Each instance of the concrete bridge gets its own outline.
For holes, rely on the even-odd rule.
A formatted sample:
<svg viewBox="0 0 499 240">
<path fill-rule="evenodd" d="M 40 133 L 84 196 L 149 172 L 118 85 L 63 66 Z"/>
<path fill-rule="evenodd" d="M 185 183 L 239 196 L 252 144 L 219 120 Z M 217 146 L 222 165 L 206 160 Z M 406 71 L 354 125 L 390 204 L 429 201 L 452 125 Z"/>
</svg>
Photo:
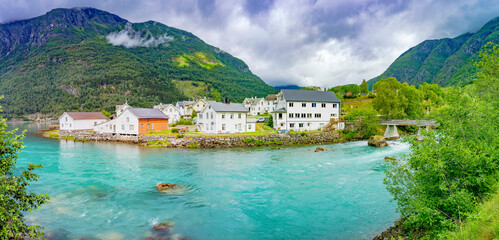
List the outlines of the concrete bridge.
<svg viewBox="0 0 499 240">
<path fill-rule="evenodd" d="M 423 140 L 420 136 L 420 127 L 422 126 L 426 126 L 427 128 L 432 127 L 438 126 L 439 124 L 434 121 L 428 120 L 380 120 L 380 125 L 386 125 L 387 127 L 384 134 L 384 138 L 387 139 L 396 139 L 400 138 L 400 134 L 399 136 L 397 129 L 397 126 L 418 126 L 417 135 L 418 140 Z"/>
</svg>

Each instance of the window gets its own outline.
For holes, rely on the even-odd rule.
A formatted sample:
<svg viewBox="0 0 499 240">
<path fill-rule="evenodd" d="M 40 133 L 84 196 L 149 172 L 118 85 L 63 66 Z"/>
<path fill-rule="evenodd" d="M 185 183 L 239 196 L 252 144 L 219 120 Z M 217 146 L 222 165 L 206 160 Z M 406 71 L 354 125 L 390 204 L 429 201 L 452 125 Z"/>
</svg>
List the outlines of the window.
<svg viewBox="0 0 499 240">
<path fill-rule="evenodd" d="M 94 122 L 94 126 L 98 125 L 97 124 L 97 122 Z"/>
<path fill-rule="evenodd" d="M 316 107 L 316 103 L 312 103 L 312 107 Z"/>
<path fill-rule="evenodd" d="M 151 124 L 151 129 L 154 129 L 154 123 Z"/>
<path fill-rule="evenodd" d="M 123 130 L 125 130 L 125 125 L 123 123 L 121 126 L 122 131 Z"/>
<path fill-rule="evenodd" d="M 251 130 L 251 124 L 249 124 L 248 127 L 249 130 Z"/>
<path fill-rule="evenodd" d="M 311 113 L 307 113 L 307 118 L 312 118 L 312 114 Z"/>
<path fill-rule="evenodd" d="M 242 125 L 240 122 L 238 125 L 237 123 L 238 130 L 241 131 L 242 129 Z"/>
<path fill-rule="evenodd" d="M 220 118 L 225 119 L 225 114 L 220 115 L 223 116 Z"/>
<path fill-rule="evenodd" d="M 206 113 L 206 119 L 209 119 L 209 113 Z"/>
<path fill-rule="evenodd" d="M 234 116 L 232 115 L 234 114 L 230 114 L 230 119 L 233 119 Z"/>
<path fill-rule="evenodd" d="M 141 124 L 141 127 L 144 127 L 144 124 Z"/>
<path fill-rule="evenodd" d="M 324 108 L 326 107 L 326 103 L 322 103 L 321 105 L 323 109 Z"/>
<path fill-rule="evenodd" d="M 69 127 L 72 127 L 72 124 L 70 122 Z"/>
<path fill-rule="evenodd" d="M 151 129 L 150 128 L 150 123 L 147 123 L 147 130 Z"/>
<path fill-rule="evenodd" d="M 134 125 L 129 125 L 129 130 L 132 131 L 134 130 Z"/>
<path fill-rule="evenodd" d="M 203 114 L 200 114 L 199 117 L 199 119 L 202 119 L 203 118 Z"/>
<path fill-rule="evenodd" d="M 295 116 L 295 118 L 300 118 L 300 114 L 298 113 L 296 113 Z"/>
<path fill-rule="evenodd" d="M 304 124 L 303 123 L 299 123 L 299 128 L 303 128 Z"/>
<path fill-rule="evenodd" d="M 302 107 L 306 107 L 306 103 L 302 103 Z"/>
<path fill-rule="evenodd" d="M 239 119 L 243 118 L 242 117 L 241 113 L 239 113 L 238 116 Z"/>
<path fill-rule="evenodd" d="M 278 118 L 278 119 L 282 119 L 282 113 L 279 113 Z"/>
<path fill-rule="evenodd" d="M 289 118 L 293 118 L 293 114 L 291 113 L 289 113 Z"/>
<path fill-rule="evenodd" d="M 212 120 L 213 118 L 213 113 L 210 113 L 210 116 Z"/>
<path fill-rule="evenodd" d="M 66 123 L 68 120 L 68 118 L 66 116 L 65 119 Z"/>
<path fill-rule="evenodd" d="M 302 113 L 301 116 L 301 118 L 306 118 L 306 114 L 304 113 Z"/>
<path fill-rule="evenodd" d="M 222 130 L 225 130 L 225 124 L 222 124 Z"/>
<path fill-rule="evenodd" d="M 294 128 L 295 123 L 294 125 L 294 123 L 290 123 L 290 128 Z"/>
<path fill-rule="evenodd" d="M 331 117 L 336 117 L 337 116 L 334 112 L 333 114 L 332 112 Z"/>
<path fill-rule="evenodd" d="M 337 104 L 333 104 L 333 108 L 337 108 Z"/>
<path fill-rule="evenodd" d="M 293 103 L 291 102 L 287 105 L 289 105 L 289 107 L 293 107 Z"/>
<path fill-rule="evenodd" d="M 284 123 L 280 123 L 280 126 L 283 127 L 284 125 Z"/>
<path fill-rule="evenodd" d="M 315 118 L 321 118 L 321 113 L 316 113 L 315 116 Z"/>
</svg>

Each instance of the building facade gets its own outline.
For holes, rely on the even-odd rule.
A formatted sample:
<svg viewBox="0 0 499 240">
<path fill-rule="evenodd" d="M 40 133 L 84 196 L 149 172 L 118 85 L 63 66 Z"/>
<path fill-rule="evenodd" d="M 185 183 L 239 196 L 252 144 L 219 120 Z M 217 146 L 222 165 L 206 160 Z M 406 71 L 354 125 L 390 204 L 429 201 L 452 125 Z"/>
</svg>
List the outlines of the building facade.
<svg viewBox="0 0 499 240">
<path fill-rule="evenodd" d="M 141 108 L 127 108 L 124 112 L 114 119 L 101 124 L 97 125 L 93 128 L 95 132 L 100 133 L 107 133 L 125 135 L 136 135 L 167 130 L 168 128 L 168 117 L 161 111 L 157 109 Z"/>
<path fill-rule="evenodd" d="M 158 105 L 156 105 L 152 108 L 162 111 L 169 119 L 169 123 L 175 123 L 179 121 L 181 116 L 180 110 L 171 104 L 161 104 L 161 103 Z"/>
<path fill-rule="evenodd" d="M 277 95 L 277 100 L 276 109 L 272 112 L 274 125 L 274 129 L 282 129 L 298 131 L 303 131 L 322 130 L 323 127 L 333 119 L 338 119 L 340 115 L 340 100 L 335 96 L 333 92 L 300 90 L 283 90 Z M 340 124 L 336 127 L 339 128 Z"/>
<path fill-rule="evenodd" d="M 247 123 L 247 116 L 248 110 L 240 103 L 223 103 L 211 101 L 208 101 L 204 109 L 199 112 L 198 115 L 197 125 L 198 131 L 212 134 L 225 133 L 236 133 L 251 132 L 255 131 L 256 123 Z"/>
<path fill-rule="evenodd" d="M 59 118 L 59 125 L 60 130 L 88 130 L 93 129 L 93 127 L 97 125 L 107 121 L 106 116 L 99 112 L 64 112 Z"/>
</svg>

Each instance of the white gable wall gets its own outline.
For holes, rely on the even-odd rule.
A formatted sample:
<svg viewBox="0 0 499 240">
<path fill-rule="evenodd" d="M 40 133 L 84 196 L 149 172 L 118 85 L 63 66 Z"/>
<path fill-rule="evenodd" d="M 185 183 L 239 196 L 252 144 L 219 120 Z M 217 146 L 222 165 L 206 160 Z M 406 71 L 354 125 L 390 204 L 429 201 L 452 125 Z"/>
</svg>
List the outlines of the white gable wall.
<svg viewBox="0 0 499 240">
<path fill-rule="evenodd" d="M 74 120 L 69 114 L 65 113 L 59 118 L 60 131 L 61 130 L 82 130 L 93 129 L 94 126 L 102 123 L 108 121 L 105 119 L 88 119 Z"/>
<path fill-rule="evenodd" d="M 138 118 L 127 109 L 117 118 L 107 122 L 94 127 L 94 131 L 98 133 L 114 133 L 121 134 L 138 135 L 139 123 Z"/>
</svg>

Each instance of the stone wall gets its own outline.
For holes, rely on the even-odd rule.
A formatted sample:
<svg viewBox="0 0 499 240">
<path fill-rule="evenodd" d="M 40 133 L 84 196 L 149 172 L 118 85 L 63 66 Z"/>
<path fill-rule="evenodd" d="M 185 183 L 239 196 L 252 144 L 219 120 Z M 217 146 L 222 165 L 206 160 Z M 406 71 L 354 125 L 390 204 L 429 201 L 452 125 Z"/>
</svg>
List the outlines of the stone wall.
<svg viewBox="0 0 499 240">
<path fill-rule="evenodd" d="M 60 131 L 60 137 L 72 136 L 76 139 L 87 141 L 103 141 L 124 142 L 148 145 L 152 145 L 173 148 L 227 148 L 242 147 L 273 146 L 303 144 L 319 144 L 341 142 L 341 136 L 336 132 L 306 133 L 308 134 L 297 133 L 265 135 L 249 136 L 218 136 L 214 137 L 206 136 L 192 137 L 186 136 L 182 138 L 176 138 L 176 136 L 167 136 L 145 135 L 133 136 L 123 135 L 101 134 L 94 133 L 87 131 L 80 131 L 64 132 Z"/>
</svg>

